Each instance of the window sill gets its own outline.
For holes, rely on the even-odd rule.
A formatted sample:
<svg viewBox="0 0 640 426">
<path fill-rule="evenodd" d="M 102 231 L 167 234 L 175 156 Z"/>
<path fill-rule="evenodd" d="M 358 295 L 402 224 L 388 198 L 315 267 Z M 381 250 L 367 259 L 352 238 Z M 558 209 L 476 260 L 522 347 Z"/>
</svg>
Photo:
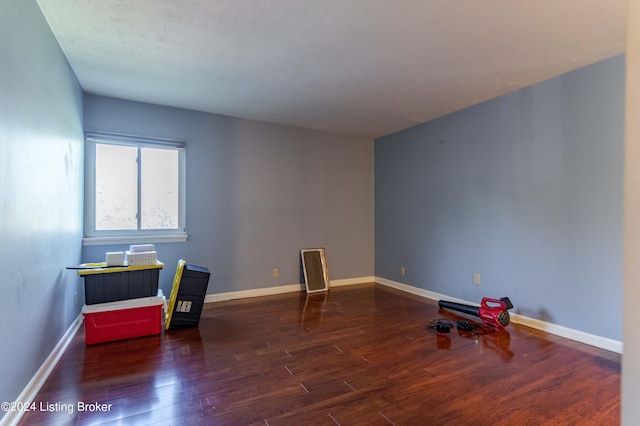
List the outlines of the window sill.
<svg viewBox="0 0 640 426">
<path fill-rule="evenodd" d="M 85 237 L 82 241 L 83 246 L 108 245 L 137 244 L 167 243 L 180 242 L 187 242 L 188 234 L 176 234 L 174 235 L 159 235 L 137 236 L 116 236 L 94 237 Z"/>
</svg>

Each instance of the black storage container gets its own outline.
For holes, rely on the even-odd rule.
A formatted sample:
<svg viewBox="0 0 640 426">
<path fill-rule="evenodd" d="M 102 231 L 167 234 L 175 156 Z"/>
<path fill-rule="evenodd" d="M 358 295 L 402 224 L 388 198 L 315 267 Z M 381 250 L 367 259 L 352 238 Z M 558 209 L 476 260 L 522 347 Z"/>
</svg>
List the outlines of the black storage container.
<svg viewBox="0 0 640 426">
<path fill-rule="evenodd" d="M 85 304 L 89 305 L 103 303 L 146 297 L 153 297 L 157 295 L 158 291 L 159 272 L 163 264 L 159 262 L 157 264 L 146 267 L 141 266 L 128 268 L 124 267 L 80 270 L 79 273 L 84 279 L 85 291 Z"/>
<path fill-rule="evenodd" d="M 186 264 L 185 260 L 179 260 L 178 265 L 171 293 L 165 327 L 167 330 L 176 328 L 187 327 L 196 327 L 199 323 L 202 311 L 210 277 L 210 271 L 205 267 Z"/>
</svg>

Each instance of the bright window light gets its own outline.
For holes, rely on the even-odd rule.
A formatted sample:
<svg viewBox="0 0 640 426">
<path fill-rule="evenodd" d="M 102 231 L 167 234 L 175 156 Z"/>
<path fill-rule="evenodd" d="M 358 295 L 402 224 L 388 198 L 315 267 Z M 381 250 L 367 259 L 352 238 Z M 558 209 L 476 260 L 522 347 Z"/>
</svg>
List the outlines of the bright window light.
<svg viewBox="0 0 640 426">
<path fill-rule="evenodd" d="M 184 143 L 127 136 L 97 133 L 87 133 L 85 244 L 88 240 L 119 237 L 114 242 L 124 242 L 123 237 L 135 238 L 136 242 L 143 238 L 171 235 L 186 239 L 185 216 L 185 156 Z"/>
</svg>

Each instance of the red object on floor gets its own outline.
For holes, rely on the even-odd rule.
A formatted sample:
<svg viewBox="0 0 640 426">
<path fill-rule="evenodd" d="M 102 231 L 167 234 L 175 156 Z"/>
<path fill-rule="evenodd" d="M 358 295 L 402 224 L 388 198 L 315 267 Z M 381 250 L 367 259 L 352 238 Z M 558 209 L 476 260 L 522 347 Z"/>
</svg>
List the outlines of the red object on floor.
<svg viewBox="0 0 640 426">
<path fill-rule="evenodd" d="M 90 305 L 85 305 L 82 311 L 85 325 L 85 340 L 87 345 L 132 338 L 160 334 L 162 329 L 163 309 L 166 301 L 160 289 L 157 297 L 149 297 L 106 303 Z"/>
</svg>

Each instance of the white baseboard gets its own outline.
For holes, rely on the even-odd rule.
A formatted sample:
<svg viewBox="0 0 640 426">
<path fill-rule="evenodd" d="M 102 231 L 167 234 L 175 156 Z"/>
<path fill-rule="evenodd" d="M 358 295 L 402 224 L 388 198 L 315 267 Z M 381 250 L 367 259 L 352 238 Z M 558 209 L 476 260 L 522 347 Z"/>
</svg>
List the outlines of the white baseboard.
<svg viewBox="0 0 640 426">
<path fill-rule="evenodd" d="M 374 283 L 376 278 L 373 276 L 366 276 L 364 277 L 360 277 L 348 279 L 330 280 L 330 287 L 346 286 L 351 285 L 370 283 Z"/>
<path fill-rule="evenodd" d="M 80 313 L 73 322 L 50 354 L 15 401 L 17 406 L 29 405 L 34 401 L 38 393 L 44 384 L 73 339 L 76 333 L 82 324 L 83 318 Z M 16 411 L 9 411 L 0 421 L 0 426 L 12 426 L 17 425 L 25 412 L 21 410 Z"/>
<path fill-rule="evenodd" d="M 449 301 L 460 303 L 469 304 L 476 306 L 480 306 L 476 303 L 471 303 L 464 300 L 460 299 L 453 298 L 449 296 L 420 288 L 379 277 L 375 277 L 375 281 L 374 282 L 390 287 L 433 300 L 438 300 L 445 299 Z"/>
<path fill-rule="evenodd" d="M 288 285 L 264 288 L 253 289 L 222 293 L 206 294 L 204 303 L 217 302 L 224 301 L 247 298 L 280 294 L 304 290 L 304 285 L 296 284 L 292 285 Z"/>
<path fill-rule="evenodd" d="M 518 314 L 510 313 L 510 317 L 512 322 L 562 337 L 621 354 L 623 351 L 623 342 L 608 338 L 583 332 L 581 331 L 550 323 Z M 476 303 L 471 302 L 415 287 L 376 276 L 374 282 L 390 287 L 433 300 L 445 300 L 476 306 L 480 306 Z"/>
<path fill-rule="evenodd" d="M 289 285 L 271 287 L 254 289 L 223 293 L 211 294 L 207 294 L 205 298 L 205 303 L 216 302 L 255 297 L 280 294 L 305 290 L 305 284 L 293 284 Z M 334 280 L 330 280 L 330 287 L 346 286 L 351 285 L 375 282 L 375 277 L 371 276 L 366 277 L 361 277 L 346 279 Z"/>
<path fill-rule="evenodd" d="M 514 313 L 510 315 L 512 322 L 549 333 L 610 351 L 623 354 L 623 342 L 616 340 L 588 333 L 532 318 Z"/>
</svg>

